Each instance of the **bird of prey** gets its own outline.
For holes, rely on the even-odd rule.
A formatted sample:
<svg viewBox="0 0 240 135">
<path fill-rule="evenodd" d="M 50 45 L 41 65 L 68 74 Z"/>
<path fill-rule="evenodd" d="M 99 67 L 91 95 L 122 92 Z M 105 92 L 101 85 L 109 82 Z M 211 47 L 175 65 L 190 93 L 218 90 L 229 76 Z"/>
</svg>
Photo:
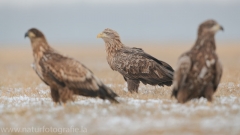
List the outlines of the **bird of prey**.
<svg viewBox="0 0 240 135">
<path fill-rule="evenodd" d="M 107 99 L 113 102 L 118 103 L 118 101 L 114 98 L 118 96 L 110 88 L 105 85 L 85 66 L 81 63 L 74 59 L 62 55 L 53 49 L 48 43 L 43 33 L 35 28 L 31 28 L 26 32 L 25 37 L 29 37 L 31 44 L 33 52 L 34 59 L 33 68 L 42 81 L 50 87 L 52 100 L 57 104 L 65 103 L 69 100 L 73 100 L 73 95 L 80 95 L 90 97 L 99 97 L 102 99 Z"/>
<path fill-rule="evenodd" d="M 191 50 L 185 53 L 180 56 L 177 63 L 177 67 L 174 74 L 173 88 L 172 95 L 177 99 L 179 103 L 184 103 L 194 98 L 198 98 L 202 97 L 207 98 L 209 104 L 212 100 L 212 96 L 216 90 L 220 81 L 222 74 L 222 67 L 220 62 L 216 53 L 216 48 L 215 41 L 214 37 L 217 31 L 223 30 L 223 27 L 213 20 L 208 20 L 199 25 L 198 31 L 198 36 L 194 46 L 191 49 Z"/>
<path fill-rule="evenodd" d="M 115 31 L 111 29 L 107 28 L 101 33 L 97 35 L 97 38 L 101 38 L 104 40 L 106 49 L 107 57 L 107 61 L 110 66 L 112 70 L 117 71 L 121 74 L 127 83 L 128 85 L 128 91 L 133 92 L 138 92 L 139 83 L 141 82 L 146 85 L 146 84 L 163 86 L 165 85 L 170 86 L 172 83 L 173 77 L 173 73 L 174 71 L 170 65 L 163 61 L 159 60 L 152 56 L 146 53 L 140 48 L 134 48 L 136 47 L 131 48 L 126 46 L 121 42 L 119 34 Z"/>
</svg>

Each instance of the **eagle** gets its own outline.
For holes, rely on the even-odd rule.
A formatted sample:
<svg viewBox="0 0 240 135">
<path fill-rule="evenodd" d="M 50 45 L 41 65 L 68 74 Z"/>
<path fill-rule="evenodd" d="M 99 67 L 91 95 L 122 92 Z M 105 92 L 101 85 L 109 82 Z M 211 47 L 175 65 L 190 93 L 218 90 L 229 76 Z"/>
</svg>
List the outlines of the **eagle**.
<svg viewBox="0 0 240 135">
<path fill-rule="evenodd" d="M 216 48 L 214 36 L 219 30 L 223 31 L 223 27 L 214 20 L 208 20 L 199 25 L 197 39 L 194 46 L 191 49 L 191 50 L 184 53 L 179 57 L 174 75 L 172 95 L 177 99 L 179 103 L 184 103 L 194 98 L 198 98 L 203 97 L 207 99 L 209 104 L 212 100 L 212 96 L 216 91 L 222 75 L 222 67 L 220 62 L 216 53 Z"/>
<path fill-rule="evenodd" d="M 90 70 L 84 65 L 78 61 L 72 58 L 62 55 L 53 49 L 48 43 L 43 33 L 35 28 L 31 28 L 26 32 L 25 37 L 29 37 L 31 44 L 33 52 L 34 61 L 32 65 L 33 68 L 37 74 L 44 83 L 50 87 L 52 100 L 55 104 L 59 104 L 63 103 L 65 107 L 66 101 L 73 100 L 73 95 L 80 95 L 90 97 L 99 97 L 102 99 L 107 99 L 114 103 L 119 103 L 116 99 L 118 95 L 111 90 L 110 88 L 105 85 L 95 76 L 91 70 Z"/>
<path fill-rule="evenodd" d="M 158 59 L 143 51 L 143 49 L 134 47 L 133 48 L 125 46 L 121 41 L 120 38 L 119 34 L 115 31 L 111 29 L 107 28 L 101 33 L 97 35 L 97 38 L 101 38 L 104 40 L 106 49 L 107 57 L 107 61 L 110 66 L 112 70 L 117 71 L 122 75 L 128 86 L 128 90 L 132 93 L 134 92 L 138 92 L 138 88 L 140 83 L 141 82 L 146 85 L 146 84 L 164 86 L 168 86 L 172 85 L 173 75 L 174 71 L 172 67 L 170 65 L 163 61 L 159 60 Z"/>
</svg>

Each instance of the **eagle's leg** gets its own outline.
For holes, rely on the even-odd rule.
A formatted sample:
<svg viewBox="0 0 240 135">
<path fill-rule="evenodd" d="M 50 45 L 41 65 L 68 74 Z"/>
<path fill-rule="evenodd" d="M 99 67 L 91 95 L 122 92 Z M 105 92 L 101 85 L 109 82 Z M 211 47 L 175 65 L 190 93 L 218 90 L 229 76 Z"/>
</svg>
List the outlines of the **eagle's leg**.
<svg viewBox="0 0 240 135">
<path fill-rule="evenodd" d="M 187 92 L 182 89 L 183 90 L 179 90 L 176 96 L 177 96 L 178 103 L 184 103 L 188 101 L 189 99 L 188 100 L 188 96 Z"/>
<path fill-rule="evenodd" d="M 60 105 L 60 98 L 58 90 L 51 87 L 51 95 L 53 102 L 54 100 L 55 106 L 57 106 L 58 102 Z"/>
<path fill-rule="evenodd" d="M 63 102 L 64 107 L 65 106 L 67 101 L 70 100 L 74 101 L 73 100 L 73 91 L 68 89 L 67 87 L 63 87 L 65 88 L 61 88 L 59 91 L 60 98 L 61 102 Z"/>
<path fill-rule="evenodd" d="M 138 92 L 138 89 L 140 81 L 138 80 L 134 80 L 128 79 L 127 81 L 128 87 L 128 91 L 132 92 L 130 93 L 137 92 Z"/>
<path fill-rule="evenodd" d="M 204 92 L 204 97 L 207 98 L 208 102 L 212 102 L 212 95 L 214 94 L 214 90 L 212 84 L 211 84 L 207 86 Z"/>
</svg>

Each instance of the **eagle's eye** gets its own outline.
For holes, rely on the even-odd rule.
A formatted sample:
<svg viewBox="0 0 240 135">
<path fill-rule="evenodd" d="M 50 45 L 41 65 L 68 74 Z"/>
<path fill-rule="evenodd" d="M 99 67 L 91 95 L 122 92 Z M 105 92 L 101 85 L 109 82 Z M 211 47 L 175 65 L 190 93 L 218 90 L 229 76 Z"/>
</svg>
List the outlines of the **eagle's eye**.
<svg viewBox="0 0 240 135">
<path fill-rule="evenodd" d="M 107 32 L 103 32 L 104 34 L 109 35 L 111 33 Z"/>
<path fill-rule="evenodd" d="M 213 28 L 211 27 L 215 26 L 216 23 L 213 21 L 212 21 L 208 23 L 207 28 Z"/>
</svg>

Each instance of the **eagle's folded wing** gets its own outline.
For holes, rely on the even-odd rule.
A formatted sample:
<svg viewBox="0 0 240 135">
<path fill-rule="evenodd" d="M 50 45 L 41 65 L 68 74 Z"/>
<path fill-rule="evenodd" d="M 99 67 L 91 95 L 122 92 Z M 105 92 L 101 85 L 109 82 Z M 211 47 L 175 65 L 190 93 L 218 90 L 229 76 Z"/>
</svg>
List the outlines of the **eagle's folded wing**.
<svg viewBox="0 0 240 135">
<path fill-rule="evenodd" d="M 166 63 L 159 60 L 144 52 L 142 49 L 138 48 L 126 48 L 119 53 L 117 58 L 116 59 L 115 66 L 117 70 L 118 71 L 125 77 L 132 79 L 139 79 L 144 83 L 152 84 L 153 85 L 160 84 L 165 82 L 172 81 L 173 73 L 173 69 L 167 64 Z"/>
<path fill-rule="evenodd" d="M 74 59 L 62 56 L 56 53 L 52 53 L 48 55 L 44 55 L 48 58 L 43 59 L 42 63 L 43 62 L 45 62 L 41 65 L 44 67 L 45 72 L 46 72 L 51 76 L 54 81 L 60 85 L 69 87 L 71 89 L 79 89 L 94 90 L 98 90 L 99 88 L 98 84 L 101 83 L 93 74 L 93 73 L 82 64 Z"/>
<path fill-rule="evenodd" d="M 192 63 L 190 57 L 186 55 L 184 55 L 180 57 L 177 63 L 177 67 L 174 74 L 173 85 L 173 91 L 178 91 L 181 86 L 183 86 L 185 82 L 191 68 Z"/>
<path fill-rule="evenodd" d="M 222 69 L 223 71 L 222 66 L 219 60 L 218 60 L 216 64 L 216 75 L 215 73 L 214 84 L 213 82 L 214 86 L 214 90 L 215 92 L 221 79 L 222 73 Z"/>
</svg>

